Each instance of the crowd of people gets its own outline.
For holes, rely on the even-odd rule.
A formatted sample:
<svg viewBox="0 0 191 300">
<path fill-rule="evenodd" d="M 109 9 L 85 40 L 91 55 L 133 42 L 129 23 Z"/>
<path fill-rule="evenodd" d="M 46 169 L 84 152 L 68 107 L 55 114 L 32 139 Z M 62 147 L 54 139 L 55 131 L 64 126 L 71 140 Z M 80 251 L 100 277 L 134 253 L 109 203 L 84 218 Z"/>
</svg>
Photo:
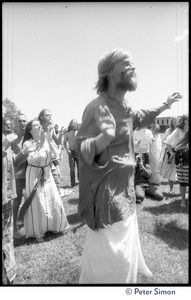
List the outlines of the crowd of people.
<svg viewBox="0 0 191 300">
<path fill-rule="evenodd" d="M 162 138 L 160 132 L 160 127 L 156 122 L 156 117 L 175 102 L 181 99 L 181 93 L 172 93 L 161 106 L 153 109 L 134 111 L 125 97 L 126 92 L 136 91 L 137 85 L 137 78 L 133 61 L 130 54 L 120 49 L 115 49 L 103 55 L 100 59 L 98 66 L 98 79 L 96 87 L 98 97 L 89 103 L 84 111 L 80 128 L 76 119 L 71 120 L 67 129 L 63 127 L 59 130 L 58 125 L 53 123 L 51 111 L 47 109 L 43 109 L 38 116 L 28 122 L 25 114 L 19 113 L 15 120 L 15 133 L 11 128 L 11 119 L 3 118 L 2 158 L 3 162 L 3 202 L 2 206 L 3 244 L 2 250 L 3 270 L 3 284 L 12 284 L 16 275 L 16 264 L 14 254 L 14 240 L 24 236 L 19 230 L 18 222 L 23 222 L 25 238 L 35 238 L 38 243 L 43 242 L 45 233 L 49 231 L 56 233 L 67 230 L 69 225 L 61 197 L 61 180 L 63 169 L 61 156 L 62 150 L 67 152 L 70 171 L 70 178 L 71 188 L 76 187 L 76 176 L 79 182 L 79 200 L 78 207 L 79 213 L 86 221 L 88 229 L 82 256 L 82 268 L 79 284 L 88 283 L 136 283 L 138 270 L 147 276 L 153 275 L 145 263 L 140 244 L 136 208 L 136 204 L 142 203 L 145 196 L 160 201 L 164 198 L 161 188 L 161 177 L 169 181 L 170 189 L 168 193 L 172 194 L 174 182 L 178 179 L 182 201 L 180 206 L 185 207 L 189 204 L 186 194 L 189 178 L 189 161 L 188 116 L 184 115 L 177 118 L 172 117 L 170 125 Z"/>
</svg>

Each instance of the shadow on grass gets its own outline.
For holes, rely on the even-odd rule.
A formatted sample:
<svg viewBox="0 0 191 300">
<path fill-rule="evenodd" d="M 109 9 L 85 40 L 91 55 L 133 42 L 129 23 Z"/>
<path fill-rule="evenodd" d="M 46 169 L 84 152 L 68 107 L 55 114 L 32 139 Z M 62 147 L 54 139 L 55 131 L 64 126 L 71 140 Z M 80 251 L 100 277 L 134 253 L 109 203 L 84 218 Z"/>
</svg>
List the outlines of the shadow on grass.
<svg viewBox="0 0 191 300">
<path fill-rule="evenodd" d="M 171 194 L 164 192 L 163 191 L 163 195 L 166 199 L 170 198 L 169 199 L 180 196 L 182 194 L 179 193 Z"/>
<path fill-rule="evenodd" d="M 169 181 L 163 181 L 162 179 L 161 184 L 162 185 L 169 185 Z M 179 183 L 176 181 L 175 180 L 174 185 L 177 185 Z"/>
<path fill-rule="evenodd" d="M 157 221 L 155 227 L 154 232 L 155 236 L 161 239 L 169 245 L 169 247 L 180 250 L 183 250 L 188 248 L 188 230 L 180 227 L 181 226 L 178 226 L 177 220 L 171 220 L 170 222 L 164 223 L 164 220 L 159 220 L 161 221 Z"/>
<path fill-rule="evenodd" d="M 23 237 L 19 239 L 15 239 L 14 242 L 14 246 L 15 248 L 18 247 L 25 245 L 29 246 L 30 245 L 35 244 L 39 244 L 34 237 L 29 238 L 25 238 L 23 235 Z M 43 236 L 44 242 L 42 243 L 45 243 L 51 241 L 51 240 L 59 238 L 64 235 L 70 230 L 68 229 L 67 229 L 64 231 L 56 233 L 50 232 L 46 232 L 44 238 Z"/>
<path fill-rule="evenodd" d="M 63 185 L 65 186 L 61 186 L 61 188 L 66 189 L 71 188 L 71 185 Z"/>
<path fill-rule="evenodd" d="M 74 214 L 67 215 L 67 219 L 70 225 L 72 225 L 83 222 L 84 220 L 78 213 L 74 213 Z"/>
<path fill-rule="evenodd" d="M 70 225 L 74 225 L 78 223 L 81 223 L 76 226 L 72 228 L 73 233 L 75 233 L 77 230 L 85 225 L 86 225 L 86 223 L 85 219 L 84 219 L 81 217 L 80 216 L 78 213 L 74 213 L 76 214 L 67 215 L 67 219 Z"/>
<path fill-rule="evenodd" d="M 163 214 L 167 214 L 182 213 L 186 214 L 188 213 L 188 209 L 185 209 L 180 206 L 181 202 L 181 200 L 178 200 L 176 199 L 172 202 L 167 202 L 166 200 L 162 200 L 165 202 L 159 206 L 151 207 L 144 207 L 143 210 L 151 213 L 155 215 Z"/>
</svg>

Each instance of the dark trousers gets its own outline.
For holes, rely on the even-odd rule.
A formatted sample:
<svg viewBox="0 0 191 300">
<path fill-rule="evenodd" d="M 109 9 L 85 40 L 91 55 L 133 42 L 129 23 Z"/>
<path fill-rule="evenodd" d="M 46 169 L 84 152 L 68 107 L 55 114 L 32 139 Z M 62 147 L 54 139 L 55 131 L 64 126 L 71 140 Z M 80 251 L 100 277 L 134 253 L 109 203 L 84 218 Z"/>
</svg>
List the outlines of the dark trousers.
<svg viewBox="0 0 191 300">
<path fill-rule="evenodd" d="M 72 152 L 69 154 L 69 158 L 70 174 L 71 186 L 75 186 L 75 164 L 77 167 L 77 176 L 79 181 L 79 162 L 78 153 L 75 151 L 69 150 Z"/>
<path fill-rule="evenodd" d="M 153 185 L 139 184 L 137 185 L 135 185 L 135 191 L 137 201 L 138 199 L 142 201 L 144 200 L 145 196 L 148 196 L 155 200 L 159 200 L 157 201 L 163 200 L 164 197 L 162 192 L 160 191 L 159 187 Z"/>
</svg>

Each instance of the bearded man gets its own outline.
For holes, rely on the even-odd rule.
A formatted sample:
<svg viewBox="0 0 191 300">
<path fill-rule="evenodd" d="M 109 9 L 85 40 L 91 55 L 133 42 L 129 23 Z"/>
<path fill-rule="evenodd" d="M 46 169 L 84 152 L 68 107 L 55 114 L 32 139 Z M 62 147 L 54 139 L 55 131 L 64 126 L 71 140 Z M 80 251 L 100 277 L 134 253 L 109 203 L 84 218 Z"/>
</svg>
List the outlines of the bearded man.
<svg viewBox="0 0 191 300">
<path fill-rule="evenodd" d="M 61 193 L 60 188 L 60 175 L 59 156 L 59 152 L 57 146 L 61 145 L 61 139 L 65 132 L 64 127 L 62 127 L 59 133 L 58 138 L 55 131 L 52 118 L 52 114 L 50 110 L 48 109 L 43 109 L 39 114 L 38 118 L 45 133 L 47 140 L 49 140 L 49 141 L 57 154 L 57 157 L 52 156 L 52 162 L 53 162 L 51 170 L 59 193 Z"/>
<path fill-rule="evenodd" d="M 167 108 L 170 108 L 171 104 L 181 98 L 180 93 L 173 93 L 159 108 L 148 110 L 142 110 L 134 112 L 125 97 L 126 92 L 136 91 L 137 85 L 137 77 L 131 55 L 123 50 L 114 49 L 101 57 L 98 66 L 98 81 L 96 87 L 99 96 L 88 104 L 84 111 L 82 119 L 82 123 L 76 137 L 80 162 L 79 165 L 79 213 L 86 221 L 89 228 L 87 234 L 82 259 L 82 271 L 80 277 L 79 283 L 108 284 L 115 284 L 136 283 L 138 270 L 148 277 L 153 275 L 146 265 L 141 250 L 138 230 L 136 210 L 136 200 L 134 188 L 134 182 L 135 160 L 133 140 L 133 127 L 144 127 L 154 122 L 155 118 Z"/>
<path fill-rule="evenodd" d="M 22 198 L 25 187 L 25 177 L 26 165 L 22 164 L 20 167 L 14 166 L 15 175 L 16 183 L 16 188 L 17 198 L 14 199 L 13 206 L 13 212 L 14 232 L 14 238 L 18 239 L 22 237 L 22 235 L 19 231 L 18 224 L 18 217 L 19 207 L 21 203 Z M 19 113 L 16 117 L 15 122 L 15 126 L 16 134 L 17 134 L 14 140 L 12 141 L 11 146 L 13 153 L 16 155 L 20 153 L 22 149 L 22 144 L 26 126 L 27 124 L 27 119 L 25 114 L 21 113 Z"/>
</svg>

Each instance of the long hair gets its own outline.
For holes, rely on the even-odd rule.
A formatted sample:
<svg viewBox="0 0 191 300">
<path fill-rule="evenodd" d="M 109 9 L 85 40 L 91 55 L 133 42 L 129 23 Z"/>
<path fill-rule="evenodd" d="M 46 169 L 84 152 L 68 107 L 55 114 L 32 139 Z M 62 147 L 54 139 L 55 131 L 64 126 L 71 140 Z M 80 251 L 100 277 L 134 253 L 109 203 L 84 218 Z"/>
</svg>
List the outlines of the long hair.
<svg viewBox="0 0 191 300">
<path fill-rule="evenodd" d="M 109 82 L 108 79 L 108 74 L 113 68 L 115 64 L 116 63 L 121 61 L 125 59 L 130 59 L 131 56 L 130 53 L 126 52 L 122 49 L 115 49 L 105 53 L 100 59 L 98 65 L 98 80 L 96 84 L 95 89 L 97 89 L 97 93 L 98 95 L 102 92 L 103 92 L 107 91 Z"/>
<path fill-rule="evenodd" d="M 170 132 L 171 134 L 174 130 L 176 126 L 174 126 L 173 121 L 177 119 L 176 117 L 172 117 L 170 120 Z"/>
<path fill-rule="evenodd" d="M 175 148 L 176 151 L 182 149 L 184 149 L 188 148 L 189 144 L 189 131 L 187 131 L 184 136 L 177 144 Z"/>
<path fill-rule="evenodd" d="M 77 131 L 78 129 L 78 123 L 76 119 L 72 119 L 69 123 L 68 128 L 67 132 L 68 130 L 68 132 L 72 130 L 73 130 L 73 123 L 72 125 L 73 121 L 76 121 L 77 123 Z"/>
<path fill-rule="evenodd" d="M 38 116 L 38 121 L 39 119 L 41 126 L 42 124 L 42 118 L 45 112 L 46 111 L 50 111 L 50 110 L 46 108 L 42 110 L 41 110 Z"/>
<path fill-rule="evenodd" d="M 23 139 L 22 145 L 23 147 L 24 142 L 28 140 L 33 139 L 33 137 L 31 133 L 30 132 L 32 129 L 32 125 L 34 121 L 39 121 L 39 119 L 37 118 L 35 118 L 33 119 L 27 123 L 24 136 Z"/>
<path fill-rule="evenodd" d="M 178 121 L 177 126 L 179 129 L 183 129 L 185 125 L 185 121 L 188 120 L 188 116 L 186 115 L 182 115 Z"/>
</svg>

